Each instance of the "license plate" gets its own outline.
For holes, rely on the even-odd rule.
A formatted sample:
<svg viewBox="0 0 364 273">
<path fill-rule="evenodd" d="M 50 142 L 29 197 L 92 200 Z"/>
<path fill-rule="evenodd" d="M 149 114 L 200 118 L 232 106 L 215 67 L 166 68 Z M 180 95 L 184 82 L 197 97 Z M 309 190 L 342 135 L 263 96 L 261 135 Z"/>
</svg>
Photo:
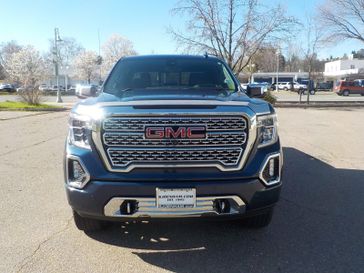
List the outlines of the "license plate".
<svg viewBox="0 0 364 273">
<path fill-rule="evenodd" d="M 157 188 L 156 191 L 157 208 L 192 208 L 196 206 L 196 189 L 194 188 L 172 189 L 167 189 Z"/>
</svg>

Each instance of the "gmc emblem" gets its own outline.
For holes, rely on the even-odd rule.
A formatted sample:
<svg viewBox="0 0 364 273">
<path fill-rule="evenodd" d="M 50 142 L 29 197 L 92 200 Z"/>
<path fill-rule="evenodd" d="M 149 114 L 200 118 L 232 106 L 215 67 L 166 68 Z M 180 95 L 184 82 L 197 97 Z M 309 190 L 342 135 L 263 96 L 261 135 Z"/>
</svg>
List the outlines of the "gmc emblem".
<svg viewBox="0 0 364 273">
<path fill-rule="evenodd" d="M 184 127 L 177 126 L 167 127 L 161 127 L 153 126 L 151 127 L 146 127 L 145 130 L 145 138 L 148 139 L 202 139 L 206 138 L 206 127 L 202 126 Z"/>
</svg>

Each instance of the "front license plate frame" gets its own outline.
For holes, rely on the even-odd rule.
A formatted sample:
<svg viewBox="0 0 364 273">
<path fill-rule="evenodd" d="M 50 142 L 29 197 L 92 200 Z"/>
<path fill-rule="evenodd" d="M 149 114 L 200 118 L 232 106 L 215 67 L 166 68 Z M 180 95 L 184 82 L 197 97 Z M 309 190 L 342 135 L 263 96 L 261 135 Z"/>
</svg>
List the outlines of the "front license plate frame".
<svg viewBox="0 0 364 273">
<path fill-rule="evenodd" d="M 196 208 L 196 188 L 156 188 L 156 202 L 157 208 L 166 209 L 177 209 Z"/>
</svg>

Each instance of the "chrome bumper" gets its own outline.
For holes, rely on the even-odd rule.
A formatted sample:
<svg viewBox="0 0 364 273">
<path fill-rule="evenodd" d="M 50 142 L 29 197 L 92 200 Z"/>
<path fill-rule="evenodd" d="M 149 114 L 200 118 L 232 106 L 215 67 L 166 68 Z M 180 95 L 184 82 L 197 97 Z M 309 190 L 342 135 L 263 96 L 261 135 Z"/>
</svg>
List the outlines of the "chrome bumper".
<svg viewBox="0 0 364 273">
<path fill-rule="evenodd" d="M 134 198 L 114 197 L 108 202 L 104 208 L 104 215 L 110 217 L 143 218 L 164 218 L 169 217 L 173 218 L 186 217 L 194 217 L 209 216 L 228 215 L 241 214 L 245 212 L 245 204 L 239 196 L 225 196 L 203 197 L 196 197 L 196 206 L 192 208 L 159 208 L 157 207 L 155 198 Z M 133 211 L 125 213 L 120 210 L 124 202 L 134 202 L 136 205 Z M 223 201 L 228 203 L 228 205 L 223 212 L 219 211 L 217 203 Z"/>
</svg>

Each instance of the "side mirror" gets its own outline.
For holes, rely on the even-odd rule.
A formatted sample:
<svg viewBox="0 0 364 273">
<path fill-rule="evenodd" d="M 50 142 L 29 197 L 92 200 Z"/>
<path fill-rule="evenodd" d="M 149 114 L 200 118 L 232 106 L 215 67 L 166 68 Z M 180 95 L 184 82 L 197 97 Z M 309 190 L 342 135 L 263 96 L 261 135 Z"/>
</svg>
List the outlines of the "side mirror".
<svg viewBox="0 0 364 273">
<path fill-rule="evenodd" d="M 94 97 L 97 96 L 97 87 L 93 85 L 85 85 L 83 86 L 78 86 L 76 89 L 76 95 L 80 98 Z"/>
<path fill-rule="evenodd" d="M 248 87 L 246 91 L 247 95 L 250 97 L 256 97 L 260 98 L 264 96 L 264 93 L 261 87 Z"/>
</svg>

